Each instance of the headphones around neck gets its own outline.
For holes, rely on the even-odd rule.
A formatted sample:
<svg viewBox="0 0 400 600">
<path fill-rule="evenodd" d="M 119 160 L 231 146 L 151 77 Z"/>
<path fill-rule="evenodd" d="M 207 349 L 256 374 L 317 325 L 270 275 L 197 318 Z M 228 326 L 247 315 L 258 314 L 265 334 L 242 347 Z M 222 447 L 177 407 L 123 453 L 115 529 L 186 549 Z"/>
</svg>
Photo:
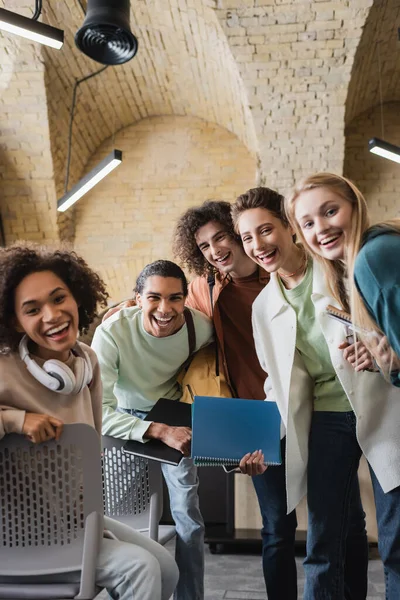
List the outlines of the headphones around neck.
<svg viewBox="0 0 400 600">
<path fill-rule="evenodd" d="M 75 395 L 81 392 L 92 381 L 93 375 L 92 365 L 88 354 L 77 343 L 72 351 L 75 356 L 74 373 L 71 368 L 61 361 L 55 359 L 47 360 L 42 367 L 30 357 L 28 347 L 28 338 L 25 334 L 19 344 L 19 354 L 27 369 L 36 380 L 49 389 L 55 392 L 66 395 Z"/>
</svg>

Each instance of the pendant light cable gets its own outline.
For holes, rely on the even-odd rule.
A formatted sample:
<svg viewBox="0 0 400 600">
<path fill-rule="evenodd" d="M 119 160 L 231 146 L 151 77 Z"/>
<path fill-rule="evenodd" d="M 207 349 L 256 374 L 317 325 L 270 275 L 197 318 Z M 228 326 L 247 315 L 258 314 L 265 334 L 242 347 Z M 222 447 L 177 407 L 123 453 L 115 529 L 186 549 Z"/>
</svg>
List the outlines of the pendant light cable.
<svg viewBox="0 0 400 600">
<path fill-rule="evenodd" d="M 73 92 L 69 126 L 68 141 L 68 146 L 67 161 L 65 181 L 64 189 L 64 193 L 68 192 L 68 188 L 70 169 L 71 156 L 72 144 L 72 137 L 73 125 L 76 102 L 77 90 L 80 84 L 98 75 L 106 69 L 109 66 L 107 65 L 98 70 L 80 79 L 75 81 Z"/>
<path fill-rule="evenodd" d="M 380 49 L 380 43 L 378 40 L 377 47 L 378 64 L 379 84 L 380 101 L 381 123 L 382 139 L 386 138 L 385 137 L 384 132 L 384 126 L 383 107 L 383 103 L 382 82 L 381 64 Z"/>
<path fill-rule="evenodd" d="M 42 7 L 42 0 L 35 0 L 35 11 L 33 17 L 32 15 L 32 20 L 38 20 L 39 16 L 41 15 Z"/>
</svg>

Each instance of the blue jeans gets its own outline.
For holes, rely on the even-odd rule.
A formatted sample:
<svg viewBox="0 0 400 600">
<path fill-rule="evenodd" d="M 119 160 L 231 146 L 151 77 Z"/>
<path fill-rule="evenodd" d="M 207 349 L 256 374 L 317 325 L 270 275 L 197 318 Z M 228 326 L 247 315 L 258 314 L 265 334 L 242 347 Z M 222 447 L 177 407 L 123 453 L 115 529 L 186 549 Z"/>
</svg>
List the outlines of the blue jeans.
<svg viewBox="0 0 400 600">
<path fill-rule="evenodd" d="M 283 439 L 281 445 L 283 464 L 279 466 L 271 466 L 262 474 L 252 478 L 259 504 L 262 518 L 262 565 L 268 600 L 297 600 L 297 575 L 295 557 L 295 533 L 297 525 L 296 512 L 287 513 L 285 470 L 284 458 L 285 454 L 285 439 Z"/>
<path fill-rule="evenodd" d="M 285 440 L 283 438 L 281 448 L 283 462 L 281 466 L 268 468 L 264 474 L 253 478 L 253 482 L 257 495 L 263 522 L 262 533 L 263 546 L 262 551 L 263 572 L 269 600 L 297 600 L 297 578 L 295 558 L 295 534 L 297 523 L 295 511 L 286 514 L 287 506 L 285 472 Z M 348 600 L 362 600 L 366 599 L 367 589 L 368 548 L 365 528 L 365 515 L 362 508 L 357 478 L 352 492 L 351 523 L 346 542 L 346 552 L 345 573 L 346 591 L 344 597 Z"/>
<path fill-rule="evenodd" d="M 353 412 L 340 413 L 336 412 L 314 412 L 312 420 L 309 442 L 308 481 L 308 502 L 309 516 L 307 546 L 307 556 L 304 562 L 306 579 L 304 600 L 342 600 L 345 595 L 345 562 L 349 556 L 356 554 L 358 546 L 362 548 L 364 536 L 361 523 L 350 522 L 350 515 L 354 508 L 354 489 L 361 452 L 356 436 L 356 418 Z M 378 527 L 378 544 L 385 571 L 386 600 L 400 600 L 400 486 L 385 495 L 371 468 L 370 469 L 375 498 Z M 354 598 L 366 598 L 366 590 L 361 590 Z M 353 541 L 353 545 L 348 545 L 349 536 Z"/>
<path fill-rule="evenodd" d="M 177 466 L 166 464 L 161 465 L 163 474 L 169 493 L 171 513 L 175 523 L 177 536 L 176 540 L 175 559 L 179 569 L 179 580 L 174 595 L 174 600 L 203 600 L 204 596 L 204 523 L 199 506 L 197 469 L 194 465 L 192 459 L 183 458 Z M 124 409 L 124 411 L 144 420 L 147 413 L 140 411 Z"/>
</svg>

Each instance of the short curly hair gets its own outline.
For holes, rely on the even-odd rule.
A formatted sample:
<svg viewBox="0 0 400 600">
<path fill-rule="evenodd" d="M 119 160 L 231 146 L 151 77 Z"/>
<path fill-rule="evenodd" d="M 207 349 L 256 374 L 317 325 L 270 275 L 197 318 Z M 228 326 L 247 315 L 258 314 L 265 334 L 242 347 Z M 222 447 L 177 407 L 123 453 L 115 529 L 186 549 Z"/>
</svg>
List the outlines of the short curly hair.
<svg viewBox="0 0 400 600">
<path fill-rule="evenodd" d="M 215 269 L 208 262 L 198 247 L 196 242 L 195 235 L 200 228 L 212 221 L 219 223 L 240 245 L 241 243 L 239 236 L 234 232 L 233 223 L 231 215 L 231 203 L 224 201 L 205 201 L 201 206 L 189 208 L 179 219 L 176 226 L 173 239 L 173 255 L 179 259 L 183 267 L 188 269 L 188 271 L 200 276 L 203 275 L 213 273 Z"/>
<path fill-rule="evenodd" d="M 67 285 L 78 305 L 79 323 L 79 331 L 84 334 L 96 316 L 97 306 L 106 306 L 108 295 L 105 284 L 101 278 L 90 268 L 85 261 L 74 252 L 62 249 L 53 249 L 30 243 L 19 243 L 9 247 L 0 249 L 0 352 L 6 353 L 17 349 L 21 336 L 13 326 L 15 322 L 15 291 L 17 287 L 25 277 L 35 272 L 51 271 Z"/>
</svg>

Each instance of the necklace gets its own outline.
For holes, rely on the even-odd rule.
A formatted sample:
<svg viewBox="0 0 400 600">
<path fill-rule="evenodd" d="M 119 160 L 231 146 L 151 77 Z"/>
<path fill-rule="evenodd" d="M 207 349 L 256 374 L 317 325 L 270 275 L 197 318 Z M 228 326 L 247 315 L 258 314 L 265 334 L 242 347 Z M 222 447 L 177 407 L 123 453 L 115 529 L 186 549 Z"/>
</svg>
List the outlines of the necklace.
<svg viewBox="0 0 400 600">
<path fill-rule="evenodd" d="M 307 257 L 305 253 L 303 255 L 303 259 L 298 269 L 297 269 L 293 272 L 289 274 L 281 274 L 278 269 L 278 274 L 280 278 L 284 279 L 292 277 L 298 274 L 306 267 L 307 263 Z"/>
</svg>

